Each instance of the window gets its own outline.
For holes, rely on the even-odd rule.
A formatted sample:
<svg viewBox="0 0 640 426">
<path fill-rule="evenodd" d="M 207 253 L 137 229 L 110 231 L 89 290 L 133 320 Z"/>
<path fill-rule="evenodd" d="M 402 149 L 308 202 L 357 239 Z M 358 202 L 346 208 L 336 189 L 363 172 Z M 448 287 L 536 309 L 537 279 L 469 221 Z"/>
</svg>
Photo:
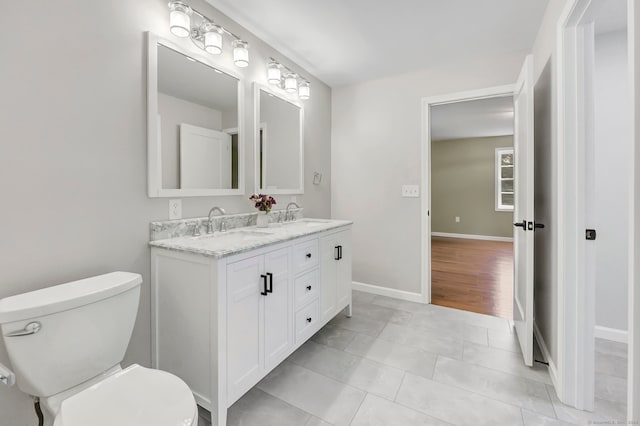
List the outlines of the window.
<svg viewBox="0 0 640 426">
<path fill-rule="evenodd" d="M 513 211 L 514 207 L 514 152 L 513 148 L 496 148 L 496 156 L 495 158 L 496 170 L 495 176 L 496 180 L 496 211 Z"/>
</svg>

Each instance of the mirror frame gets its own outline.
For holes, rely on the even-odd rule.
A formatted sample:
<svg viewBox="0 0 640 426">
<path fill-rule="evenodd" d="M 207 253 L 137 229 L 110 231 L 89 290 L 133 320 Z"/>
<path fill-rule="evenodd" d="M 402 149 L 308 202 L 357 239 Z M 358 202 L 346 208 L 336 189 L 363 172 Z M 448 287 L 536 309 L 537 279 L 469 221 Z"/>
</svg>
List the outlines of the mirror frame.
<svg viewBox="0 0 640 426">
<path fill-rule="evenodd" d="M 254 185 L 256 193 L 264 193 L 268 192 L 271 195 L 277 194 L 284 195 L 299 195 L 304 194 L 304 108 L 302 104 L 283 95 L 260 83 L 254 83 L 254 176 L 255 180 Z M 299 126 L 300 142 L 299 163 L 300 163 L 298 184 L 298 188 L 280 188 L 273 190 L 268 190 L 265 188 L 260 188 L 260 159 L 259 152 L 261 120 L 260 112 L 261 90 L 274 96 L 299 108 L 300 113 L 299 118 L 300 119 Z"/>
<path fill-rule="evenodd" d="M 210 58 L 195 50 L 187 49 L 171 40 L 165 39 L 151 32 L 147 32 L 147 151 L 148 159 L 147 163 L 148 177 L 148 198 L 175 197 L 222 196 L 245 194 L 245 144 L 246 136 L 244 130 L 244 113 L 245 109 L 244 86 L 243 80 L 238 73 L 214 63 Z M 158 48 L 159 44 L 191 58 L 205 65 L 218 70 L 238 80 L 237 84 L 238 108 L 238 165 L 238 189 L 168 189 L 162 188 L 162 145 L 158 137 Z"/>
</svg>

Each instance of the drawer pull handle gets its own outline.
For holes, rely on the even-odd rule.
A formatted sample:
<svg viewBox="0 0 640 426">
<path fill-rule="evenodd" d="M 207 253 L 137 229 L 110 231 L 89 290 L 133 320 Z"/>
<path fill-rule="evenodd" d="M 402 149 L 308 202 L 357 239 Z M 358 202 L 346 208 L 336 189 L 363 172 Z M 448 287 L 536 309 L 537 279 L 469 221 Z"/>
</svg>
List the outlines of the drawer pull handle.
<svg viewBox="0 0 640 426">
<path fill-rule="evenodd" d="M 313 286 L 309 285 L 305 287 L 307 288 L 306 289 L 309 291 L 313 288 L 311 287 Z"/>
<path fill-rule="evenodd" d="M 269 288 L 267 289 L 266 290 L 267 293 L 272 293 L 273 291 L 273 274 L 271 273 L 266 273 L 266 274 L 269 278 Z"/>
<path fill-rule="evenodd" d="M 261 277 L 263 280 L 263 290 L 261 293 L 261 295 L 266 296 L 268 295 L 267 282 L 267 275 L 261 275 Z"/>
<path fill-rule="evenodd" d="M 309 317 L 305 320 L 309 323 L 313 322 L 312 321 L 312 318 L 310 317 Z"/>
<path fill-rule="evenodd" d="M 312 254 L 311 253 L 307 253 L 306 256 L 307 258 L 311 258 L 312 256 Z"/>
</svg>

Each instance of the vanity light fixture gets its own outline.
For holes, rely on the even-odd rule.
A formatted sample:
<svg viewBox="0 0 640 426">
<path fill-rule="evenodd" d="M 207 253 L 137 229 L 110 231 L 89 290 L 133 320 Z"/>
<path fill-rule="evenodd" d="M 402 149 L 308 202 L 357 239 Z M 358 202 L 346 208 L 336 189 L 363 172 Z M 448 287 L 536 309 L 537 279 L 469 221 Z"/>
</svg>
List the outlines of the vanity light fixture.
<svg viewBox="0 0 640 426">
<path fill-rule="evenodd" d="M 282 76 L 279 64 L 272 59 L 267 66 L 267 74 L 268 82 L 273 85 L 280 85 Z"/>
<path fill-rule="evenodd" d="M 310 83 L 307 81 L 302 81 L 299 85 L 298 91 L 298 95 L 301 100 L 306 100 L 310 98 Z"/>
<path fill-rule="evenodd" d="M 170 31 L 175 35 L 182 38 L 189 37 L 191 30 L 190 21 L 190 17 L 192 13 L 192 9 L 184 3 L 180 1 L 172 1 L 169 5 L 170 11 Z"/>
<path fill-rule="evenodd" d="M 267 64 L 267 79 L 270 85 L 274 85 L 284 90 L 289 93 L 293 93 L 298 92 L 299 99 L 304 100 L 308 100 L 310 97 L 310 82 L 295 72 L 280 63 L 273 58 L 270 58 Z"/>
<path fill-rule="evenodd" d="M 171 32 L 175 35 L 182 38 L 189 37 L 196 46 L 211 54 L 218 55 L 223 52 L 223 37 L 225 34 L 233 39 L 233 51 L 234 63 L 239 67 L 246 67 L 249 63 L 248 43 L 244 41 L 234 34 L 205 16 L 182 1 L 174 0 L 168 3 L 170 11 L 169 23 Z M 192 16 L 196 16 L 199 24 L 192 24 Z"/>
<path fill-rule="evenodd" d="M 236 66 L 241 67 L 247 67 L 249 63 L 248 47 L 248 43 L 241 40 L 235 40 L 233 43 L 233 52 L 234 62 Z"/>
<path fill-rule="evenodd" d="M 296 92 L 298 84 L 296 75 L 292 73 L 290 73 L 285 76 L 284 84 L 284 88 L 286 92 L 292 93 Z"/>
</svg>

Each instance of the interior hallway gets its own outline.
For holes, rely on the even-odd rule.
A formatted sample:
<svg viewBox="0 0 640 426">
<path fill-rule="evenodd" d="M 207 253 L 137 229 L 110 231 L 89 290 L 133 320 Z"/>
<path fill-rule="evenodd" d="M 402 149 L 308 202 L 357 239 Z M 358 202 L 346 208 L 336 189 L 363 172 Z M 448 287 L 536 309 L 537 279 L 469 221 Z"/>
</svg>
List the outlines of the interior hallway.
<svg viewBox="0 0 640 426">
<path fill-rule="evenodd" d="M 494 316 L 511 319 L 513 304 L 513 242 L 507 242 L 441 237 L 432 237 L 431 299 L 433 304 Z"/>
</svg>

